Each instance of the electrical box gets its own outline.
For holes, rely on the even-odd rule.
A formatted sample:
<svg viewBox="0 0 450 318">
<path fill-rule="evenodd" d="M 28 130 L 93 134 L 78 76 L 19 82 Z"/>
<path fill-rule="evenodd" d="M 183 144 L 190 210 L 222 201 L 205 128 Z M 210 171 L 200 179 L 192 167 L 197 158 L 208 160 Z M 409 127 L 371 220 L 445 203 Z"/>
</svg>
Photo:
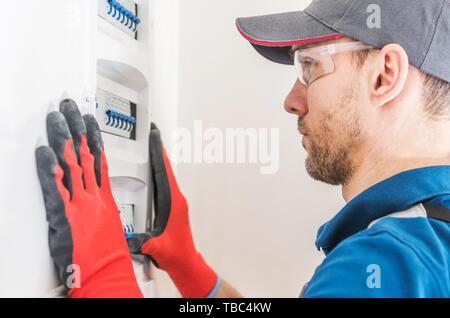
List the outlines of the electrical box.
<svg viewBox="0 0 450 318">
<path fill-rule="evenodd" d="M 102 18 L 127 34 L 132 38 L 137 39 L 137 35 L 138 25 L 142 22 L 138 15 L 138 5 L 134 1 L 130 0 L 98 0 L 98 15 Z"/>
<path fill-rule="evenodd" d="M 139 38 L 137 37 L 138 25 L 147 25 L 150 9 L 148 1 L 116 0 L 98 0 L 98 30 L 96 40 L 97 48 L 96 87 L 95 108 L 94 112 L 102 133 L 108 164 L 112 192 L 117 203 L 125 237 L 129 239 L 135 234 L 149 231 L 149 221 L 152 216 L 151 172 L 149 158 L 149 140 L 151 116 L 150 80 L 151 76 L 150 62 L 151 58 L 151 37 L 148 29 L 141 29 Z M 152 267 L 147 257 L 133 257 L 133 266 L 138 283 L 145 297 L 155 297 L 154 282 L 151 271 Z M 140 8 L 138 13 L 138 3 Z"/>
<path fill-rule="evenodd" d="M 114 94 L 101 89 L 97 89 L 96 108 L 96 115 L 101 131 L 122 137 L 127 139 L 136 140 L 135 127 L 137 123 L 136 112 L 136 104 L 129 101 Z"/>
</svg>

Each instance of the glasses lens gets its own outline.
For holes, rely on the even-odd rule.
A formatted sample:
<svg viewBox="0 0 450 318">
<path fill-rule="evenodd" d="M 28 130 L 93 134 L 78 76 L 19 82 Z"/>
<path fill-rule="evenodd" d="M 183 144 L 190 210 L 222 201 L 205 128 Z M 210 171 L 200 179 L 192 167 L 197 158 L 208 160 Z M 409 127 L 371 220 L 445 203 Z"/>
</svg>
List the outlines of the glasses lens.
<svg viewBox="0 0 450 318">
<path fill-rule="evenodd" d="M 307 52 L 307 50 L 296 50 L 294 58 L 294 62 L 296 69 L 298 77 L 301 83 L 308 86 L 317 79 L 334 71 L 334 64 L 332 58 L 329 54 L 312 54 Z"/>
<path fill-rule="evenodd" d="M 298 50 L 295 52 L 294 63 L 299 81 L 303 84 L 303 85 L 308 86 L 309 84 L 308 74 L 306 74 L 305 75 L 304 70 L 302 63 L 301 65 L 299 52 Z"/>
</svg>

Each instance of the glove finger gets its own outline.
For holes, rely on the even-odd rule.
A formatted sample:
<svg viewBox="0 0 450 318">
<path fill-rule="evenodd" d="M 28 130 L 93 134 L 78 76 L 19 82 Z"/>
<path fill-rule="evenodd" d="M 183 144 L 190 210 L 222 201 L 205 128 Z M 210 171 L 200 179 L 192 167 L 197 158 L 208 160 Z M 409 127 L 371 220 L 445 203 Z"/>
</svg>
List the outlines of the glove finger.
<svg viewBox="0 0 450 318">
<path fill-rule="evenodd" d="M 94 163 L 96 179 L 99 187 L 100 187 L 102 192 L 110 195 L 112 191 L 109 176 L 108 169 L 108 165 L 104 148 L 104 144 L 102 138 L 100 129 L 98 123 L 95 118 L 91 115 L 85 115 L 84 118 L 86 125 L 87 130 L 88 140 L 89 147 L 94 158 Z"/>
<path fill-rule="evenodd" d="M 86 133 L 86 128 L 80 112 L 77 105 L 74 101 L 70 99 L 65 99 L 60 104 L 60 111 L 64 116 L 70 131 L 71 137 L 72 135 L 73 144 L 77 158 L 78 163 L 81 167 L 80 149 L 82 138 Z"/>
<path fill-rule="evenodd" d="M 58 164 L 57 157 L 51 148 L 45 146 L 36 149 L 36 161 L 38 174 L 43 194 L 47 220 L 49 224 L 49 245 L 51 255 L 57 267 L 61 280 L 65 282 L 67 277 L 66 269 L 72 262 L 73 242 L 72 242 L 70 226 L 65 211 L 65 207 L 70 199 L 70 193 L 64 186 L 62 181 L 63 175 L 63 171 Z"/>
<path fill-rule="evenodd" d="M 60 166 L 64 173 L 63 184 L 69 191 L 72 197 L 74 196 L 75 190 L 83 188 L 82 176 L 82 172 L 81 168 L 78 164 L 70 131 L 64 116 L 59 112 L 51 112 L 47 118 L 47 133 L 50 146 L 56 155 Z"/>
<path fill-rule="evenodd" d="M 87 134 L 87 140 L 90 152 L 94 158 L 94 168 L 96 180 L 99 187 L 102 185 L 101 180 L 101 153 L 103 150 L 103 142 L 100 129 L 97 121 L 94 116 L 90 115 L 84 115 L 83 118 L 85 123 Z"/>
<path fill-rule="evenodd" d="M 164 230 L 167 224 L 170 212 L 171 204 L 171 196 L 169 182 L 163 155 L 163 149 L 160 132 L 156 125 L 152 122 L 149 143 L 151 168 L 152 172 L 152 178 L 154 197 L 155 217 L 153 231 L 155 235 L 160 235 Z"/>
<path fill-rule="evenodd" d="M 87 132 L 85 124 L 77 105 L 73 100 L 68 99 L 61 102 L 60 107 L 60 111 L 64 116 L 68 125 L 73 141 L 75 151 L 77 155 L 77 162 L 82 167 L 83 173 L 83 179 L 87 193 L 94 193 L 98 191 L 94 168 L 94 159 L 89 149 L 86 134 Z"/>
</svg>

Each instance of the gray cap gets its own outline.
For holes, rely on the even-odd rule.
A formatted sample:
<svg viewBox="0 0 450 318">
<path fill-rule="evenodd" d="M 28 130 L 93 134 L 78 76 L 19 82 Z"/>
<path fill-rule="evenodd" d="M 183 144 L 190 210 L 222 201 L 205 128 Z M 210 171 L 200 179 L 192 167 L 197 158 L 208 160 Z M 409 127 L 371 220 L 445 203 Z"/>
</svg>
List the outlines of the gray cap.
<svg viewBox="0 0 450 318">
<path fill-rule="evenodd" d="M 427 73 L 450 83 L 450 0 L 315 0 L 303 11 L 289 12 L 285 13 L 243 18 L 238 18 L 236 24 L 239 31 L 255 48 L 262 55 L 269 60 L 283 64 L 293 64 L 288 52 L 292 45 L 303 44 L 337 38 L 345 36 L 358 40 L 377 48 L 381 48 L 390 43 L 396 43 L 402 46 L 408 54 L 410 64 Z M 376 24 L 378 17 L 380 24 Z"/>
</svg>

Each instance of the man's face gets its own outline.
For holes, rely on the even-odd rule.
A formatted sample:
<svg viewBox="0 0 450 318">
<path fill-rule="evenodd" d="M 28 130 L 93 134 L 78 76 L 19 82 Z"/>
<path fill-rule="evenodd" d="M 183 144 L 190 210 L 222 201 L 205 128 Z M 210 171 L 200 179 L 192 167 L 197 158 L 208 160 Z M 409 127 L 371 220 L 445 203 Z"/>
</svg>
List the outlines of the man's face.
<svg viewBox="0 0 450 318">
<path fill-rule="evenodd" d="M 306 161 L 306 169 L 310 176 L 319 181 L 334 185 L 341 185 L 346 183 L 353 174 L 357 164 L 357 153 L 362 142 L 360 113 L 362 100 L 361 88 L 358 79 L 358 71 L 351 52 L 345 52 L 332 55 L 335 66 L 335 71 L 316 80 L 308 87 L 303 86 L 298 80 L 285 100 L 285 110 L 298 116 L 298 125 L 299 131 L 303 136 L 302 144 L 308 154 Z M 319 46 L 332 43 L 350 41 L 349 39 L 341 39 L 332 41 L 319 43 L 313 46 Z"/>
</svg>

